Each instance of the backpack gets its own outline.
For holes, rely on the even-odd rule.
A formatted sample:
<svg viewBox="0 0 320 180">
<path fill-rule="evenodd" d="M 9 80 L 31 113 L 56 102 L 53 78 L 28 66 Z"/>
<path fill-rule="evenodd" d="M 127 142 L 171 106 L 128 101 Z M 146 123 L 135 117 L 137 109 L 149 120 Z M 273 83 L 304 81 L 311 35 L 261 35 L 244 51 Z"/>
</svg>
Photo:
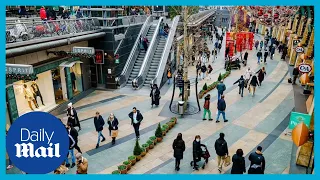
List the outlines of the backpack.
<svg viewBox="0 0 320 180">
<path fill-rule="evenodd" d="M 244 86 L 244 82 L 245 84 L 244 79 L 239 79 L 239 84 L 240 86 Z"/>
</svg>

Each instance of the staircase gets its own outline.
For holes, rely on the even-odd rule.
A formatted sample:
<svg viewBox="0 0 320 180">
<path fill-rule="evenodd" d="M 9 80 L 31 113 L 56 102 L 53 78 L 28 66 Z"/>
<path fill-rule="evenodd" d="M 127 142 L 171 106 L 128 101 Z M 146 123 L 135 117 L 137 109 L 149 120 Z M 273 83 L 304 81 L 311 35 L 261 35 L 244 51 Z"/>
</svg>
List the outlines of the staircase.
<svg viewBox="0 0 320 180">
<path fill-rule="evenodd" d="M 135 61 L 135 63 L 128 79 L 127 84 L 127 85 L 131 86 L 132 84 L 133 79 L 135 79 L 138 75 L 144 59 L 146 53 L 145 50 L 140 50 L 137 58 Z M 153 35 L 156 28 L 156 26 L 152 25 L 151 25 L 147 33 L 146 37 L 150 44 Z M 139 44 L 139 49 L 140 49 L 140 45 Z"/>
<path fill-rule="evenodd" d="M 160 36 L 158 43 L 156 47 L 156 49 L 151 61 L 150 67 L 149 69 L 145 80 L 143 86 L 150 86 L 151 81 L 155 78 L 160 62 L 162 54 L 163 53 L 166 42 L 166 38 L 164 36 Z"/>
</svg>

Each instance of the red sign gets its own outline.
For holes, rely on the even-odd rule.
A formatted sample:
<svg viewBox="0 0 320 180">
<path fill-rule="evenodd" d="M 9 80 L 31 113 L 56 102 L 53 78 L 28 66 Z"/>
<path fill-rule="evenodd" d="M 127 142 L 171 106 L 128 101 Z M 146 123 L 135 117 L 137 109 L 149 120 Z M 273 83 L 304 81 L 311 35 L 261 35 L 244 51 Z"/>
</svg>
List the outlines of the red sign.
<svg viewBox="0 0 320 180">
<path fill-rule="evenodd" d="M 95 50 L 95 62 L 93 63 L 98 64 L 104 64 L 104 51 L 102 50 Z"/>
</svg>

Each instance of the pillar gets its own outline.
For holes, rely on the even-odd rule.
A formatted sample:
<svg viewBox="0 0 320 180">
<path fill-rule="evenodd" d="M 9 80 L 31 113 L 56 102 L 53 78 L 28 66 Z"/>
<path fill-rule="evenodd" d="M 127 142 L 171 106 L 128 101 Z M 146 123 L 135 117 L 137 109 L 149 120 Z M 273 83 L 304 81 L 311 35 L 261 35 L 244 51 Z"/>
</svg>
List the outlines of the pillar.
<svg viewBox="0 0 320 180">
<path fill-rule="evenodd" d="M 305 24 L 305 19 L 307 18 L 303 15 L 300 20 L 299 23 L 300 21 L 297 34 L 299 36 L 297 37 L 302 37 L 304 31 L 308 31 L 304 29 L 306 29 L 307 28 L 303 28 Z"/>
<path fill-rule="evenodd" d="M 296 33 L 297 25 L 298 27 L 299 18 L 299 14 L 296 14 L 295 16 L 293 25 L 292 30 L 293 33 Z"/>
<path fill-rule="evenodd" d="M 314 43 L 314 29 L 313 27 L 311 34 L 308 44 L 306 54 L 307 56 L 311 56 L 312 52 L 314 48 L 313 49 Z"/>
<path fill-rule="evenodd" d="M 65 69 L 66 79 L 66 83 L 67 91 L 68 99 L 72 99 L 73 95 L 73 89 L 71 79 L 70 68 L 66 67 Z"/>
<path fill-rule="evenodd" d="M 293 40 L 298 39 L 294 37 L 296 37 L 296 34 L 292 34 L 291 33 L 290 38 L 288 45 L 288 54 L 290 54 L 289 63 L 289 65 L 293 65 L 291 66 L 295 65 L 296 59 L 297 58 L 297 54 L 295 50 L 296 45 L 293 44 Z"/>
<path fill-rule="evenodd" d="M 310 18 L 308 18 L 306 25 L 304 29 L 304 31 L 302 37 L 301 43 L 302 45 L 306 45 L 308 43 L 306 42 L 309 31 L 309 28 L 308 27 L 310 26 L 312 19 Z"/>
</svg>

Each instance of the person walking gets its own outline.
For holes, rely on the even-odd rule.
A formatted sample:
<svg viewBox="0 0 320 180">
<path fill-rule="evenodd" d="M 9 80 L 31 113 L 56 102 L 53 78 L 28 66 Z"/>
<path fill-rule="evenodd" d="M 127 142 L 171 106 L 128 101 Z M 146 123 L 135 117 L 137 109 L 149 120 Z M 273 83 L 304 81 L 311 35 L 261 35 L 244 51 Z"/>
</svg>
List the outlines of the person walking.
<svg viewBox="0 0 320 180">
<path fill-rule="evenodd" d="M 276 47 L 275 46 L 277 45 L 273 45 L 270 52 L 271 53 L 270 58 L 272 60 L 273 60 L 274 52 L 275 54 Z"/>
<path fill-rule="evenodd" d="M 147 52 L 148 46 L 148 39 L 145 37 L 144 37 L 142 42 L 145 52 Z"/>
<path fill-rule="evenodd" d="M 168 84 L 169 86 L 171 81 L 172 75 L 171 69 L 169 66 L 167 70 L 167 71 Z"/>
<path fill-rule="evenodd" d="M 262 56 L 262 53 L 260 49 L 259 52 L 257 54 L 258 62 L 256 63 L 260 64 L 260 60 Z"/>
<path fill-rule="evenodd" d="M 116 137 L 118 133 L 117 132 L 114 134 L 113 135 L 113 131 L 118 131 L 118 127 L 119 123 L 118 119 L 115 117 L 113 113 L 110 113 L 109 117 L 108 118 L 108 123 L 107 121 L 109 128 L 109 134 L 112 138 L 112 145 L 116 144 L 115 143 Z"/>
<path fill-rule="evenodd" d="M 214 61 L 217 57 L 217 49 L 215 49 L 217 48 L 213 49 L 213 55 L 214 57 L 212 62 L 214 62 Z"/>
<path fill-rule="evenodd" d="M 158 84 L 153 84 L 153 86 L 150 93 L 151 101 L 151 105 L 153 108 L 153 105 L 157 106 L 159 105 L 160 95 L 160 91 L 157 85 Z"/>
<path fill-rule="evenodd" d="M 100 139 L 102 143 L 103 142 L 106 140 L 104 135 L 102 134 L 103 126 L 105 125 L 105 121 L 104 120 L 98 111 L 97 113 L 96 111 L 96 116 L 94 118 L 94 122 L 95 128 L 98 133 L 98 139 L 96 147 L 97 148 L 99 147 Z M 101 139 L 102 136 L 102 141 Z"/>
<path fill-rule="evenodd" d="M 282 58 L 284 61 L 287 55 L 288 49 L 289 48 L 284 45 L 282 52 L 281 60 Z"/>
<path fill-rule="evenodd" d="M 214 120 L 211 118 L 210 103 L 210 94 L 208 94 L 205 98 L 204 107 L 203 105 L 204 111 L 203 116 L 203 120 L 207 120 L 206 117 L 207 112 L 209 117 L 209 121 L 210 121 Z"/>
<path fill-rule="evenodd" d="M 259 42 L 257 39 L 255 42 L 255 46 L 256 50 L 258 50 Z"/>
<path fill-rule="evenodd" d="M 140 139 L 140 135 L 139 130 L 140 125 L 143 119 L 143 117 L 139 110 L 136 109 L 136 107 L 133 107 L 133 111 L 128 114 L 130 115 L 128 115 L 131 120 L 131 125 L 133 125 L 136 137 L 136 139 Z"/>
<path fill-rule="evenodd" d="M 242 74 L 240 78 L 241 79 L 238 79 L 235 83 L 234 81 L 234 86 L 237 82 L 238 83 L 239 89 L 239 95 L 240 93 L 242 98 L 243 96 L 243 92 L 245 85 L 245 80 Z"/>
<path fill-rule="evenodd" d="M 74 148 L 79 152 L 82 153 L 82 152 L 79 146 L 78 145 L 78 132 L 72 125 L 72 123 L 68 122 L 66 126 L 67 129 L 69 134 L 70 134 L 75 142 Z"/>
<path fill-rule="evenodd" d="M 260 86 L 257 76 L 254 74 L 251 78 L 249 88 L 249 92 L 252 92 L 252 96 L 256 95 L 255 94 L 257 84 L 259 86 Z"/>
<path fill-rule="evenodd" d="M 197 65 L 196 66 L 196 71 L 198 76 L 200 76 L 201 68 L 201 61 L 198 61 Z"/>
<path fill-rule="evenodd" d="M 207 77 L 211 80 L 211 73 L 213 70 L 212 66 L 209 64 L 207 69 L 207 73 L 208 73 Z"/>
<path fill-rule="evenodd" d="M 181 97 L 183 93 L 184 80 L 183 79 L 182 73 L 179 73 L 179 71 L 176 77 L 177 81 L 177 87 L 179 88 L 180 94 L 179 92 L 179 97 Z"/>
<path fill-rule="evenodd" d="M 43 5 L 40 9 L 40 12 L 39 12 L 41 20 L 46 21 L 47 19 L 46 10 Z"/>
<path fill-rule="evenodd" d="M 263 40 L 261 40 L 260 43 L 260 52 L 262 50 L 263 46 L 264 42 L 263 44 Z"/>
<path fill-rule="evenodd" d="M 266 65 L 267 56 L 268 58 L 268 51 L 265 51 L 264 54 L 264 62 Z"/>
<path fill-rule="evenodd" d="M 193 170 L 199 170 L 198 167 L 197 162 L 199 162 L 201 160 L 202 150 L 201 146 L 206 146 L 202 144 L 201 143 L 201 139 L 200 135 L 196 135 L 195 138 L 195 140 L 193 142 Z"/>
<path fill-rule="evenodd" d="M 203 64 L 202 62 L 201 71 L 201 79 L 204 79 L 206 74 L 207 69 L 204 62 Z"/>
<path fill-rule="evenodd" d="M 81 153 L 77 153 L 76 155 L 77 163 L 77 169 L 76 174 L 89 174 L 87 173 L 88 171 L 88 161 L 87 159 L 83 157 Z"/>
<path fill-rule="evenodd" d="M 83 15 L 80 9 L 81 8 L 79 8 L 76 13 L 76 19 L 84 18 L 83 17 Z"/>
<path fill-rule="evenodd" d="M 262 153 L 262 147 L 260 146 L 258 146 L 256 152 L 251 153 L 249 156 L 250 166 L 248 172 L 248 174 L 264 174 L 265 166 L 265 159 Z"/>
<path fill-rule="evenodd" d="M 245 63 L 243 64 L 246 65 L 247 63 L 248 57 L 248 53 L 249 52 L 245 51 L 244 58 Z"/>
<path fill-rule="evenodd" d="M 225 134 L 220 132 L 219 137 L 215 142 L 215 148 L 217 156 L 218 162 L 218 169 L 220 173 L 222 170 L 222 165 L 223 165 L 225 160 L 229 154 L 228 149 L 227 143 L 224 138 L 225 136 Z"/>
<path fill-rule="evenodd" d="M 81 129 L 81 127 L 80 122 L 78 117 L 77 112 L 73 106 L 73 105 L 74 104 L 70 103 L 69 102 L 67 111 L 68 121 L 66 121 L 72 123 L 72 127 L 79 127 L 79 130 L 78 131 L 82 130 Z"/>
<path fill-rule="evenodd" d="M 217 115 L 216 123 L 217 123 L 221 122 L 219 120 L 220 114 L 222 114 L 224 121 L 224 122 L 228 122 L 228 121 L 225 116 L 226 103 L 224 99 L 224 95 L 221 95 L 221 99 L 218 100 L 217 105 L 218 112 Z"/>
<path fill-rule="evenodd" d="M 295 67 L 293 70 L 293 74 L 292 72 L 293 76 L 293 79 L 292 84 L 295 85 L 296 83 L 297 77 L 298 79 L 299 72 L 298 67 Z"/>
<path fill-rule="evenodd" d="M 71 167 L 72 169 L 75 165 L 75 160 L 76 162 L 74 152 L 75 141 L 71 135 L 69 134 L 68 133 L 69 141 L 69 147 L 68 154 L 65 161 L 66 163 L 66 167 L 69 168 L 70 166 L 70 165 L 68 158 L 70 154 L 71 156 L 72 163 Z"/>
<path fill-rule="evenodd" d="M 245 86 L 243 87 L 247 88 L 248 84 L 249 81 L 253 73 L 254 72 L 252 72 L 250 67 L 248 67 L 248 69 L 246 71 L 244 76 L 245 80 Z"/>
<path fill-rule="evenodd" d="M 233 155 L 232 160 L 233 164 L 232 165 L 231 174 L 242 174 L 246 172 L 245 160 L 243 156 L 243 154 L 244 154 L 242 149 L 239 149 L 235 152 L 237 153 Z"/>
<path fill-rule="evenodd" d="M 220 42 L 218 45 L 218 52 L 220 53 L 222 46 Z"/>
<path fill-rule="evenodd" d="M 220 98 L 223 94 L 223 93 L 226 89 L 226 87 L 224 83 L 223 84 L 223 80 L 221 80 L 217 86 L 216 89 L 217 87 L 218 95 L 218 99 L 220 99 Z"/>
<path fill-rule="evenodd" d="M 256 74 L 258 74 L 259 85 L 261 86 L 262 85 L 262 81 L 263 81 L 266 74 L 265 66 L 264 68 L 263 66 L 261 69 L 256 72 Z"/>
<path fill-rule="evenodd" d="M 180 170 L 180 162 L 183 158 L 183 154 L 185 150 L 185 143 L 182 138 L 182 134 L 180 133 L 178 133 L 177 137 L 174 141 L 172 145 L 173 150 L 174 150 L 175 166 L 175 170 L 178 171 Z"/>
</svg>

